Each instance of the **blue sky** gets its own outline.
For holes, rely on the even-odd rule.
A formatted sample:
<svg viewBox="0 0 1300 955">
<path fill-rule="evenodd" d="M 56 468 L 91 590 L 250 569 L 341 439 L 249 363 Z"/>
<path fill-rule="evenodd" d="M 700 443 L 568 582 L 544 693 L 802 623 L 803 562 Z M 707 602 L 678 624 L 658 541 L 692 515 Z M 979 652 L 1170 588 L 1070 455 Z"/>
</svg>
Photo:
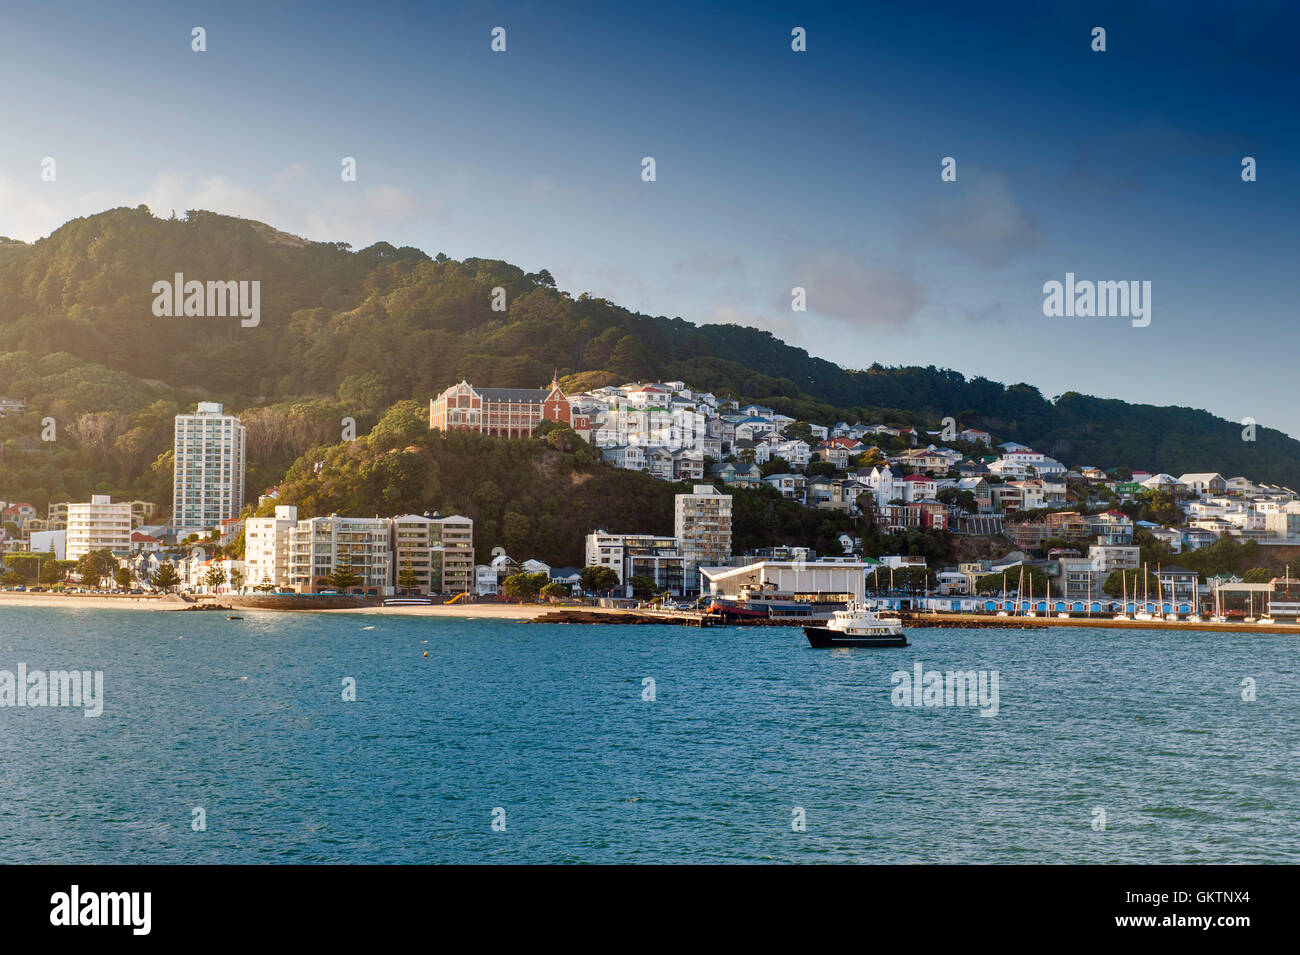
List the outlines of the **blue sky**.
<svg viewBox="0 0 1300 955">
<path fill-rule="evenodd" d="M 75 216 L 143 202 L 161 216 L 195 207 L 259 219 L 308 238 L 364 245 L 381 239 L 450 255 L 503 258 L 531 271 L 546 267 L 573 294 L 588 291 L 651 314 L 753 325 L 843 365 L 930 364 L 1040 388 L 1048 397 L 1073 390 L 1134 401 L 1191 406 L 1300 433 L 1300 406 L 1292 399 L 1300 82 L 1292 49 L 1300 16 L 1283 3 L 1234 8 L 1166 3 L 1008 5 L 991 13 L 971 5 L 695 4 L 460 4 L 26 3 L 7 3 L 0 48 L 4 135 L 0 137 L 0 233 L 31 241 Z M 1082 279 L 1151 281 L 1152 324 L 1134 329 L 1125 318 L 1045 318 L 1042 285 L 1069 272 Z M 957 183 L 940 182 L 940 159 L 957 158 Z M 1258 182 L 1241 182 L 1242 156 L 1258 160 Z M 808 312 L 790 310 L 790 289 L 807 288 Z M 342 156 L 357 158 L 357 182 L 339 178 Z M 192 27 L 207 29 L 207 52 L 190 50 Z M 807 52 L 790 50 L 792 27 L 807 29 Z M 505 26 L 507 51 L 492 53 L 490 31 Z M 1094 26 L 1106 28 L 1107 52 L 1090 50 Z M 641 181 L 643 156 L 656 158 L 657 181 Z M 57 181 L 41 182 L 40 161 L 55 158 Z"/>
</svg>

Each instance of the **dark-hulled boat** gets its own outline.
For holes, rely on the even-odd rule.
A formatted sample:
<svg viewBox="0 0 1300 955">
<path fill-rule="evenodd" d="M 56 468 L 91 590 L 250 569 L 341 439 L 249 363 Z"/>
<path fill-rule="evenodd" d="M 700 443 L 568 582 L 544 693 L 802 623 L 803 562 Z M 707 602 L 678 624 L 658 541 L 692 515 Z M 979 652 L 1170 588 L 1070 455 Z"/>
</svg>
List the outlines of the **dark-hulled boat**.
<svg viewBox="0 0 1300 955">
<path fill-rule="evenodd" d="M 881 618 L 873 611 L 858 606 L 834 612 L 826 626 L 807 626 L 803 628 L 811 646 L 815 648 L 850 647 L 907 647 L 909 643 L 903 631 L 901 621 L 895 618 Z"/>
</svg>

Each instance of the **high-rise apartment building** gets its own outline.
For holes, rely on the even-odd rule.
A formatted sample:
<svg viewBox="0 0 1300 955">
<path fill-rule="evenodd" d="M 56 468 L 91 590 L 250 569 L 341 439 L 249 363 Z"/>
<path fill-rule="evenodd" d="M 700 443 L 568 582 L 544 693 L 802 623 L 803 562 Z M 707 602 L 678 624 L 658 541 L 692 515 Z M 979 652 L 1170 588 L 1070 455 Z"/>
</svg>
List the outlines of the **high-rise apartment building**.
<svg viewBox="0 0 1300 955">
<path fill-rule="evenodd" d="M 725 565 L 731 556 L 732 536 L 732 495 L 719 493 L 712 485 L 695 485 L 692 493 L 675 495 L 674 528 L 680 551 L 685 563 L 684 574 L 691 588 L 696 587 L 698 567 Z"/>
<path fill-rule="evenodd" d="M 236 416 L 223 414 L 223 407 L 220 403 L 199 402 L 196 413 L 176 416 L 174 444 L 174 506 L 172 524 L 179 528 L 214 528 L 222 521 L 238 515 L 244 500 L 245 458 L 245 429 Z"/>
</svg>

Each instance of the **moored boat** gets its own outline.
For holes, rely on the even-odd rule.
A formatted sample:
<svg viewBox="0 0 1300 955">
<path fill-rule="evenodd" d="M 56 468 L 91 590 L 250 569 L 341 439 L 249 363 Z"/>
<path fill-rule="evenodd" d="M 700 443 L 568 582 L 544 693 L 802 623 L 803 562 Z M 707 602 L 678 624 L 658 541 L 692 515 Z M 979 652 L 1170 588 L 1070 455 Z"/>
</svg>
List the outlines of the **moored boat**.
<svg viewBox="0 0 1300 955">
<path fill-rule="evenodd" d="M 846 610 L 835 611 L 826 626 L 807 626 L 803 628 L 811 646 L 815 648 L 844 647 L 907 647 L 909 643 L 903 631 L 901 621 L 896 618 L 882 618 L 872 610 L 859 606 L 854 606 Z"/>
</svg>

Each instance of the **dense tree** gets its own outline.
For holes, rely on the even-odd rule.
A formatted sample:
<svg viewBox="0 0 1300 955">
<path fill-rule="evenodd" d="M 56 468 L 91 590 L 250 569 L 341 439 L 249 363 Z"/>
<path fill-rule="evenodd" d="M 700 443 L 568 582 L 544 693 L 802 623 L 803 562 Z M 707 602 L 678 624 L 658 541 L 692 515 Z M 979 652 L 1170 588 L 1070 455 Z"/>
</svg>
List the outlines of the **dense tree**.
<svg viewBox="0 0 1300 955">
<path fill-rule="evenodd" d="M 597 594 L 609 592 L 619 584 L 618 574 L 611 568 L 603 565 L 590 565 L 583 568 L 580 574 L 580 581 L 584 591 L 590 594 Z"/>
<path fill-rule="evenodd" d="M 549 580 L 548 574 L 542 572 L 532 573 L 522 572 L 506 577 L 502 584 L 502 594 L 509 599 L 524 602 L 534 601 Z"/>
</svg>

